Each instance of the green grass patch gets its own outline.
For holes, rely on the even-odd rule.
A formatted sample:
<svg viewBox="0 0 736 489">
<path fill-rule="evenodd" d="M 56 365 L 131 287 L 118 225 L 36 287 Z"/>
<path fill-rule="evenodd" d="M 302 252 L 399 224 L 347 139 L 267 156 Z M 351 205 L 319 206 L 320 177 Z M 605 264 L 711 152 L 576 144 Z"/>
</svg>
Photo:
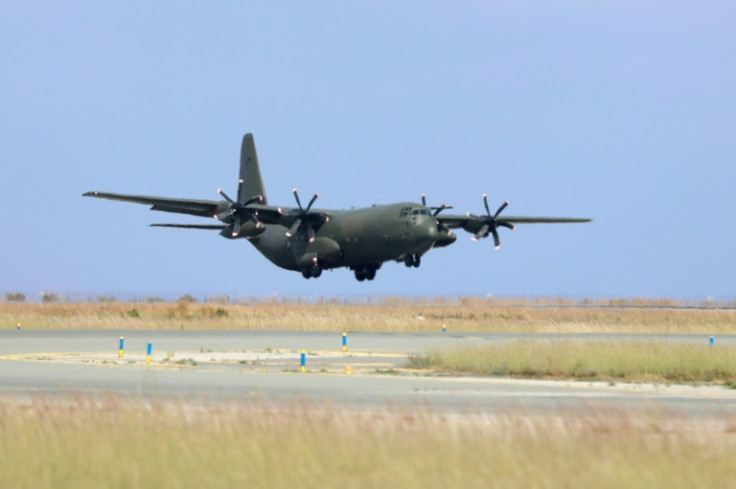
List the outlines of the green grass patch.
<svg viewBox="0 0 736 489">
<path fill-rule="evenodd" d="M 508 344 L 431 351 L 427 354 L 410 358 L 408 367 L 479 375 L 533 378 L 564 378 L 584 380 L 608 380 L 688 383 L 697 382 L 722 382 L 731 386 L 736 380 L 736 346 L 711 346 L 686 343 L 660 342 L 639 342 L 520 341 Z"/>
</svg>

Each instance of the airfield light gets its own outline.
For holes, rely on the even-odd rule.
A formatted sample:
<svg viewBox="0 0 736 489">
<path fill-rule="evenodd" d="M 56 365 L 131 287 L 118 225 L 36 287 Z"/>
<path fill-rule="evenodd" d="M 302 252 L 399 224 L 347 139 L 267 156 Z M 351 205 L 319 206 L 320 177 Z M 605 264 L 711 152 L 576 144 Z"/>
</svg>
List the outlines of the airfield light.
<svg viewBox="0 0 736 489">
<path fill-rule="evenodd" d="M 300 358 L 300 372 L 304 373 L 305 371 L 306 373 L 306 352 L 303 348 L 301 351 Z"/>
<path fill-rule="evenodd" d="M 152 343 L 150 341 L 147 346 L 147 353 L 146 360 L 146 364 L 149 365 L 151 364 L 152 347 Z"/>
<path fill-rule="evenodd" d="M 347 353 L 347 333 L 345 332 L 343 332 L 342 337 L 342 349 L 343 353 Z"/>
<path fill-rule="evenodd" d="M 119 339 L 119 349 L 118 356 L 121 360 L 123 358 L 124 354 L 124 338 L 122 335 Z"/>
</svg>

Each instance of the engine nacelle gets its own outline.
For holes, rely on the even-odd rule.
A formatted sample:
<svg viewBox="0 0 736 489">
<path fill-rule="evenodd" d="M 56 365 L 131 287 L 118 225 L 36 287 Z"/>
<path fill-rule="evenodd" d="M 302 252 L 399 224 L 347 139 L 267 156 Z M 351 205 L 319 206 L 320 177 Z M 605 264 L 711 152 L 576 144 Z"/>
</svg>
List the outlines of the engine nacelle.
<svg viewBox="0 0 736 489">
<path fill-rule="evenodd" d="M 220 232 L 220 235 L 226 238 L 231 239 L 244 238 L 248 238 L 257 236 L 261 234 L 265 231 L 265 226 L 262 225 L 258 228 L 255 223 L 251 221 L 246 222 L 241 224 L 240 231 L 236 236 L 232 235 L 233 228 L 232 224 L 226 227 Z"/>
<path fill-rule="evenodd" d="M 435 248 L 444 247 L 449 245 L 455 242 L 457 238 L 453 232 L 449 230 L 438 229 L 437 238 L 434 245 Z"/>
<path fill-rule="evenodd" d="M 338 243 L 331 238 L 321 237 L 306 245 L 303 251 L 297 259 L 297 267 L 301 269 L 312 266 L 315 255 L 319 263 L 324 268 L 328 268 L 332 265 L 338 264 L 342 256 L 342 251 Z"/>
</svg>

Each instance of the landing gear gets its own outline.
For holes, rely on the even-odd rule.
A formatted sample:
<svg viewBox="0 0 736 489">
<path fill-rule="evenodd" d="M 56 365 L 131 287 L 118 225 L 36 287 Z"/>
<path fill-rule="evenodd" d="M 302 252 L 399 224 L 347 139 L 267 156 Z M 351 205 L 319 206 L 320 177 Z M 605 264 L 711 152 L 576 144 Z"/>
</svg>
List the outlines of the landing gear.
<svg viewBox="0 0 736 489">
<path fill-rule="evenodd" d="M 316 278 L 320 277 L 322 273 L 322 269 L 319 265 L 315 265 L 313 266 L 308 268 L 302 269 L 301 273 L 305 279 Z"/>
<path fill-rule="evenodd" d="M 404 262 L 406 267 L 413 267 L 417 268 L 420 266 L 421 262 L 421 256 L 419 255 L 410 255 L 412 254 L 405 256 Z"/>
<path fill-rule="evenodd" d="M 355 268 L 354 271 L 356 279 L 361 282 L 365 280 L 371 281 L 375 278 L 377 269 L 379 267 L 369 265 L 361 268 Z"/>
</svg>

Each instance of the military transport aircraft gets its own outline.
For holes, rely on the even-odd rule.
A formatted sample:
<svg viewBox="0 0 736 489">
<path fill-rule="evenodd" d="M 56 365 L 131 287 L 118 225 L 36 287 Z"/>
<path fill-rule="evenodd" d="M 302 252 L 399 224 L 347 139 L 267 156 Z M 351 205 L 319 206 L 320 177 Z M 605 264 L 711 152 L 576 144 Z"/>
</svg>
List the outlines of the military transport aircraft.
<svg viewBox="0 0 736 489">
<path fill-rule="evenodd" d="M 346 267 L 353 271 L 358 281 L 372 280 L 383 263 L 390 261 L 402 262 L 408 267 L 419 267 L 422 256 L 432 249 L 447 246 L 455 242 L 457 236 L 450 230 L 460 228 L 474 235 L 475 241 L 492 235 L 496 249 L 500 246 L 498 226 L 514 230 L 514 224 L 529 223 L 567 223 L 590 222 L 587 218 L 499 217 L 509 202 L 505 202 L 492 214 L 489 208 L 486 194 L 482 196 L 486 215 L 459 215 L 439 214 L 451 206 L 428 207 L 423 194 L 420 203 L 406 202 L 349 210 L 320 210 L 311 208 L 319 196 L 316 192 L 304 208 L 295 187 L 292 191 L 298 207 L 276 207 L 268 204 L 257 157 L 253 136 L 249 133 L 242 139 L 239 183 L 235 200 L 219 189 L 222 200 L 200 200 L 117 194 L 93 191 L 82 195 L 87 196 L 150 205 L 152 210 L 215 218 L 219 224 L 151 224 L 157 227 L 214 230 L 227 239 L 246 239 L 271 262 L 282 268 L 301 272 L 305 278 L 318 278 L 323 270 Z"/>
</svg>

